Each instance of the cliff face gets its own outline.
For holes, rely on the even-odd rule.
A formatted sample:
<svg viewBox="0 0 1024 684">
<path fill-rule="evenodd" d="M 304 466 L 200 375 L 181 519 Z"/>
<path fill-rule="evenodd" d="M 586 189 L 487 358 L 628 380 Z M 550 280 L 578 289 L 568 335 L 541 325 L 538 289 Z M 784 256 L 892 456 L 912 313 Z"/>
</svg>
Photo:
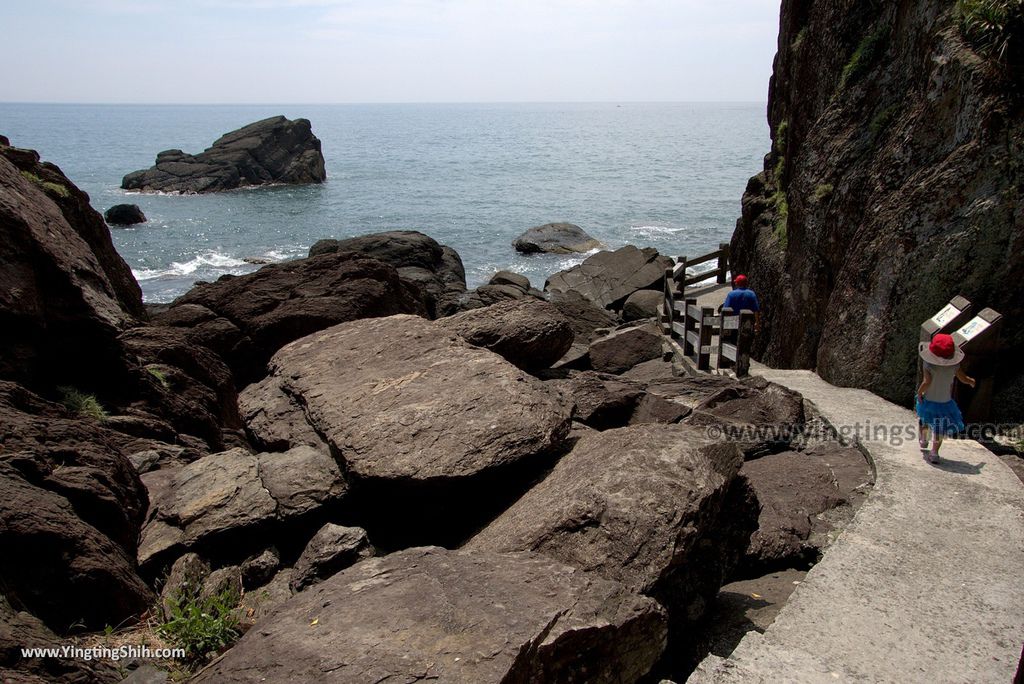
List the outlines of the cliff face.
<svg viewBox="0 0 1024 684">
<path fill-rule="evenodd" d="M 0 328 L 5 332 L 0 347 L 0 378 L 16 380 L 34 387 L 65 383 L 94 387 L 125 380 L 126 359 L 116 337 L 144 315 L 141 292 L 128 266 L 115 250 L 108 229 L 101 216 L 90 207 L 88 196 L 74 185 L 55 165 L 40 161 L 37 152 L 13 147 L 0 135 L 0 287 Z"/>
<path fill-rule="evenodd" d="M 953 2 L 934 0 L 869 1 L 865 0 L 784 0 L 768 108 L 773 144 L 762 173 L 750 180 L 732 244 L 736 272 L 747 272 L 765 304 L 765 330 L 757 342 L 756 355 L 774 366 L 814 368 L 833 384 L 864 387 L 896 402 L 912 401 L 919 325 L 958 293 L 968 297 L 978 309 L 988 305 L 1006 316 L 993 419 L 1020 418 L 1024 401 L 1024 364 L 1010 352 L 1024 348 L 1024 299 L 1018 287 L 1024 273 L 1024 222 L 1021 193 L 1024 182 L 1024 137 L 1020 69 L 1002 64 L 964 38 Z M 1020 46 L 1014 42 L 1006 54 L 1012 63 Z"/>
</svg>

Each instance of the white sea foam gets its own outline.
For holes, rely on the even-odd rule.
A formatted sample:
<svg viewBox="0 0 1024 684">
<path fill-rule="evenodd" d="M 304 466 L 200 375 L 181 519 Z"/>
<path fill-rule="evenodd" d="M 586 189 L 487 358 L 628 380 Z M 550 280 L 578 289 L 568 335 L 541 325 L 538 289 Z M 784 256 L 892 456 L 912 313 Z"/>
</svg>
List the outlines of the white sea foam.
<svg viewBox="0 0 1024 684">
<path fill-rule="evenodd" d="M 201 269 L 227 273 L 236 268 L 249 266 L 244 261 L 230 256 L 211 251 L 197 256 L 187 262 L 172 262 L 168 267 L 161 269 L 151 269 L 141 268 L 132 270 L 136 280 L 141 281 L 151 280 L 159 278 L 188 276 Z"/>
<path fill-rule="evenodd" d="M 262 257 L 276 262 L 290 259 L 295 257 L 297 254 L 296 250 L 292 249 L 272 249 L 263 253 Z"/>
<path fill-rule="evenodd" d="M 682 232 L 686 229 L 682 227 L 674 227 L 658 225 L 635 225 L 630 227 L 631 231 L 647 238 L 655 238 L 659 236 L 671 236 Z"/>
</svg>

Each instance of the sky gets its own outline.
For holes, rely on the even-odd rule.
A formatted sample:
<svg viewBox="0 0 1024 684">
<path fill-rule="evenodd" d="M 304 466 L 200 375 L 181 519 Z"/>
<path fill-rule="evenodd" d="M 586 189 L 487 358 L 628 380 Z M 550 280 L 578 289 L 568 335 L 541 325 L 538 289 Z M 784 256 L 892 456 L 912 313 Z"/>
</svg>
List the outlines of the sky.
<svg viewBox="0 0 1024 684">
<path fill-rule="evenodd" d="M 0 102 L 174 103 L 559 102 L 646 101 L 765 101 L 778 32 L 779 0 L 322 0 L 0 0 Z"/>
</svg>

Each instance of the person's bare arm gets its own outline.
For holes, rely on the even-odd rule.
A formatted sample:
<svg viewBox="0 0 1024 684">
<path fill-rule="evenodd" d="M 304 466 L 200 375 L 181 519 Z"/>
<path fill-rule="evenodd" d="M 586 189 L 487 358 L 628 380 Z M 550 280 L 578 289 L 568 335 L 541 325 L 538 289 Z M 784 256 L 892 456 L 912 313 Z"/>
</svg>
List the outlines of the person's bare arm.
<svg viewBox="0 0 1024 684">
<path fill-rule="evenodd" d="M 932 377 L 930 372 L 927 369 L 923 371 L 923 379 L 921 384 L 918 389 L 917 395 L 918 399 L 922 399 L 930 386 L 932 381 Z"/>
<path fill-rule="evenodd" d="M 976 380 L 965 373 L 962 368 L 958 368 L 956 374 L 956 378 L 961 382 L 973 388 L 976 386 Z"/>
</svg>

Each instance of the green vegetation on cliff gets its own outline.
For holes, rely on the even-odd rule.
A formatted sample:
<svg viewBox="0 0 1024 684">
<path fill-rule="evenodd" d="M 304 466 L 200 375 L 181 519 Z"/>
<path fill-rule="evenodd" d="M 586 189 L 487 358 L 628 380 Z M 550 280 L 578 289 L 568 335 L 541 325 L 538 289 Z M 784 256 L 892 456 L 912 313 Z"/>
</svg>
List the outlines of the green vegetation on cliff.
<svg viewBox="0 0 1024 684">
<path fill-rule="evenodd" d="M 890 27 L 883 24 L 863 37 L 848 62 L 843 68 L 840 83 L 840 89 L 844 89 L 858 80 L 868 72 L 879 56 L 883 53 L 890 35 Z"/>
<path fill-rule="evenodd" d="M 61 197 L 65 198 L 69 196 L 69 192 L 67 187 L 57 183 L 45 181 L 37 175 L 28 171 L 21 171 L 21 175 L 41 188 L 45 191 L 49 191 Z"/>
<path fill-rule="evenodd" d="M 958 0 L 956 7 L 957 20 L 961 32 L 979 53 L 1002 62 L 1015 61 L 1020 58 L 1019 50 L 1024 40 L 1024 0 Z"/>
</svg>

